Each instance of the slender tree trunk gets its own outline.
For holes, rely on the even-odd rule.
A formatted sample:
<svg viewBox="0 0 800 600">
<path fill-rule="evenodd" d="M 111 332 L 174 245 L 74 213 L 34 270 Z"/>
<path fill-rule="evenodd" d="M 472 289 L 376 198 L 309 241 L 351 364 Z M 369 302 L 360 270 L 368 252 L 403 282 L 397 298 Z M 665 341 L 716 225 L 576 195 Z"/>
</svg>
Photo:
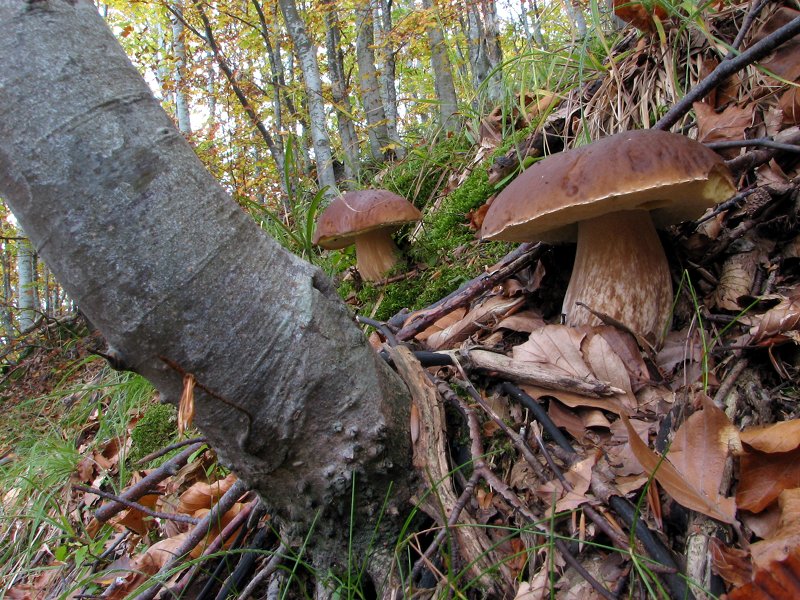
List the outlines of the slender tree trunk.
<svg viewBox="0 0 800 600">
<path fill-rule="evenodd" d="M 361 3 L 356 5 L 356 54 L 358 66 L 361 97 L 367 123 L 370 149 L 372 156 L 375 160 L 380 161 L 391 157 L 392 152 L 388 149 L 391 143 L 388 133 L 385 112 L 375 65 L 373 12 L 370 3 Z"/>
<path fill-rule="evenodd" d="M 344 171 L 346 180 L 357 180 L 360 172 L 359 142 L 352 117 L 352 104 L 349 96 L 344 67 L 344 54 L 341 44 L 341 34 L 338 16 L 333 0 L 327 0 L 326 5 L 325 21 L 326 29 L 326 46 L 329 76 L 331 80 L 331 89 L 337 116 L 337 123 L 344 155 Z"/>
<path fill-rule="evenodd" d="M 539 48 L 546 50 L 547 46 L 542 32 L 541 21 L 541 12 L 537 0 L 528 0 L 530 8 L 530 13 L 532 21 L 532 33 L 534 41 Z M 524 0 L 523 1 L 523 7 L 524 5 Z"/>
<path fill-rule="evenodd" d="M 392 0 L 379 0 L 379 5 L 376 10 L 378 14 L 375 19 L 376 27 L 378 34 L 378 46 L 380 50 L 381 61 L 380 77 L 383 93 L 388 135 L 394 146 L 394 154 L 399 158 L 405 157 L 405 150 L 398 131 L 398 105 L 396 85 L 396 55 L 391 35 L 392 29 Z"/>
<path fill-rule="evenodd" d="M 432 0 L 422 0 L 422 5 L 430 14 L 427 27 L 428 40 L 431 53 L 431 64 L 434 75 L 434 85 L 439 106 L 440 124 L 446 130 L 451 131 L 458 128 L 457 109 L 457 99 L 447 47 L 439 18 L 438 8 L 433 4 Z"/>
<path fill-rule="evenodd" d="M 272 28 L 267 22 L 265 14 L 259 0 L 251 0 L 258 15 L 260 28 L 259 32 L 264 42 L 268 58 L 272 88 L 273 117 L 275 122 L 275 130 L 283 131 L 283 105 L 282 98 L 285 93 L 285 84 L 280 56 L 280 47 L 276 49 L 271 40 Z M 285 147 L 283 138 L 279 136 L 275 142 L 275 152 L 274 156 L 280 177 L 280 183 L 283 193 L 282 204 L 285 212 L 290 211 L 289 198 L 294 192 L 294 182 L 292 178 L 288 177 L 285 165 Z M 273 27 L 276 15 L 272 13 Z"/>
<path fill-rule="evenodd" d="M 483 96 L 493 104 L 498 102 L 503 97 L 502 75 L 500 71 L 500 66 L 502 62 L 502 53 L 499 43 L 499 33 L 497 27 L 496 5 L 493 0 L 483 0 L 479 3 L 470 3 L 467 8 L 465 36 L 467 40 L 469 61 L 471 66 L 472 82 L 476 90 L 481 89 L 485 90 Z"/>
<path fill-rule="evenodd" d="M 195 421 L 226 464 L 264 497 L 288 539 L 295 539 L 316 520 L 312 543 L 319 563 L 346 561 L 353 484 L 355 556 L 361 554 L 371 541 L 378 514 L 383 514 L 382 527 L 398 527 L 410 492 L 409 398 L 401 381 L 370 348 L 325 274 L 269 239 L 211 177 L 169 119 L 88 0 L 50 0 L 45 3 L 0 1 L 0 145 L 0 193 L 60 282 L 114 349 L 121 362 L 153 382 L 166 402 L 178 402 L 186 373 L 195 376 Z M 395 483 L 386 507 L 383 502 L 391 481 Z"/>
<path fill-rule="evenodd" d="M 307 33 L 305 25 L 298 12 L 294 0 L 278 0 L 288 30 L 293 42 L 303 75 L 307 97 L 310 122 L 310 132 L 315 155 L 318 182 L 321 188 L 326 188 L 325 196 L 332 197 L 338 195 L 338 191 L 333 168 L 333 159 L 331 145 L 326 126 L 327 118 L 322 91 L 322 83 L 316 53 L 316 47 L 311 41 Z"/>
<path fill-rule="evenodd" d="M 35 321 L 35 295 L 33 249 L 29 240 L 22 238 L 18 240 L 17 251 L 17 296 L 18 324 L 20 332 L 25 333 L 33 328 Z"/>
<path fill-rule="evenodd" d="M 5 344 L 14 338 L 14 329 L 11 308 L 13 304 L 13 291 L 11 281 L 11 261 L 8 249 L 8 242 L 2 242 L 2 249 L 3 288 L 3 303 L 0 309 L 0 314 L 2 317 L 2 323 L 4 331 Z"/>
<path fill-rule="evenodd" d="M 192 131 L 190 119 L 189 107 L 185 92 L 186 85 L 185 76 L 186 61 L 185 30 L 183 20 L 183 6 L 179 3 L 175 3 L 170 14 L 172 33 L 172 45 L 175 63 L 174 68 L 175 102 L 177 123 L 179 131 L 185 136 L 191 135 Z"/>
</svg>

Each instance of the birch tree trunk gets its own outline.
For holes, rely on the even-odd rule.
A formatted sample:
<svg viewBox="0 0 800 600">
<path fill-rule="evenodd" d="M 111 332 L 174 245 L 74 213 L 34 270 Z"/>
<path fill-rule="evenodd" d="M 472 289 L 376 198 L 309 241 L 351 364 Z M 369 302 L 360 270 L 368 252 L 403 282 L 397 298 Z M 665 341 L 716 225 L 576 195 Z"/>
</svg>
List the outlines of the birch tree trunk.
<svg viewBox="0 0 800 600">
<path fill-rule="evenodd" d="M 358 65 L 361 99 L 366 118 L 371 155 L 375 160 L 380 161 L 389 158 L 392 153 L 387 149 L 391 144 L 386 123 L 386 116 L 380 89 L 380 85 L 375 66 L 374 37 L 374 24 L 372 6 L 368 2 L 356 4 L 356 56 Z"/>
<path fill-rule="evenodd" d="M 395 49 L 391 38 L 392 26 L 392 0 L 380 0 L 376 12 L 375 20 L 381 59 L 380 77 L 383 93 L 385 113 L 386 114 L 388 135 L 394 146 L 394 154 L 399 158 L 405 157 L 405 151 L 398 130 L 398 105 L 396 85 L 396 64 Z"/>
<path fill-rule="evenodd" d="M 447 47 L 439 18 L 438 8 L 433 4 L 432 0 L 422 0 L 422 5 L 430 14 L 427 27 L 428 42 L 431 53 L 431 64 L 434 75 L 434 85 L 438 102 L 441 126 L 446 130 L 451 131 L 458 128 L 457 109 L 457 99 Z"/>
<path fill-rule="evenodd" d="M 186 82 L 185 77 L 186 58 L 185 35 L 185 29 L 183 21 L 183 6 L 179 3 L 175 3 L 170 12 L 173 46 L 173 52 L 175 63 L 174 68 L 175 96 L 176 117 L 179 131 L 185 136 L 191 135 L 192 131 L 188 102 L 185 93 Z"/>
<path fill-rule="evenodd" d="M 496 103 L 502 98 L 503 92 L 500 68 L 502 61 L 502 53 L 499 43 L 499 35 L 497 24 L 496 6 L 493 0 L 483 0 L 479 3 L 470 3 L 467 8 L 466 37 L 473 84 L 476 90 L 485 88 L 485 97 L 492 103 Z"/>
<path fill-rule="evenodd" d="M 19 238 L 17 246 L 17 294 L 18 326 L 21 333 L 25 333 L 32 329 L 35 323 L 35 310 L 33 249 L 29 240 L 24 238 Z"/>
<path fill-rule="evenodd" d="M 311 541 L 320 565 L 347 559 L 351 489 L 354 484 L 354 541 L 357 554 L 369 545 L 378 515 L 384 507 L 382 528 L 397 528 L 410 492 L 409 399 L 403 383 L 374 354 L 323 272 L 291 254 L 265 235 L 214 181 L 163 110 L 88 0 L 1 0 L 0 9 L 0 159 L 0 192 L 66 291 L 104 336 L 122 363 L 151 380 L 167 402 L 178 402 L 184 374 L 192 374 L 203 388 L 195 387 L 196 423 L 225 463 L 262 495 L 288 536 L 299 535 L 317 520 Z M 384 506 L 385 493 L 393 481 L 392 494 Z"/>
<path fill-rule="evenodd" d="M 344 155 L 344 171 L 346 180 L 356 180 L 360 172 L 359 142 L 352 116 L 352 105 L 348 92 L 344 66 L 344 55 L 341 45 L 341 34 L 338 15 L 334 3 L 328 0 L 325 14 L 326 36 L 326 46 L 329 76 L 331 80 L 331 90 L 336 109 L 338 127 Z"/>
<path fill-rule="evenodd" d="M 294 0 L 279 0 L 279 4 L 302 70 L 307 96 L 311 135 L 317 169 L 317 179 L 321 188 L 326 187 L 326 196 L 332 198 L 338 194 L 334 172 L 331 145 L 326 126 L 327 119 L 322 90 L 322 83 L 316 53 L 316 48 L 312 43 L 307 33 L 305 25 L 298 12 Z"/>
<path fill-rule="evenodd" d="M 11 261 L 8 248 L 8 242 L 2 242 L 3 297 L 3 303 L 0 309 L 0 316 L 2 319 L 4 343 L 7 343 L 14 338 L 14 329 L 11 308 L 13 305 L 13 291 L 11 281 Z"/>
</svg>

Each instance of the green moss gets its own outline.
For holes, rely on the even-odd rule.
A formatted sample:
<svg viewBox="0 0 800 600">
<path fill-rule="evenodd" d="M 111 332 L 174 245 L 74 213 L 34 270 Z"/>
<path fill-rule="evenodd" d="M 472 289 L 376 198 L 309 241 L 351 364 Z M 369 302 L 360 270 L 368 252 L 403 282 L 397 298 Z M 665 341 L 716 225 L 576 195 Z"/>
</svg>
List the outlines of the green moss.
<svg viewBox="0 0 800 600">
<path fill-rule="evenodd" d="M 147 409 L 134 428 L 131 433 L 132 443 L 129 459 L 134 462 L 149 454 L 170 444 L 176 433 L 176 411 L 173 406 L 166 404 L 155 404 Z"/>
</svg>

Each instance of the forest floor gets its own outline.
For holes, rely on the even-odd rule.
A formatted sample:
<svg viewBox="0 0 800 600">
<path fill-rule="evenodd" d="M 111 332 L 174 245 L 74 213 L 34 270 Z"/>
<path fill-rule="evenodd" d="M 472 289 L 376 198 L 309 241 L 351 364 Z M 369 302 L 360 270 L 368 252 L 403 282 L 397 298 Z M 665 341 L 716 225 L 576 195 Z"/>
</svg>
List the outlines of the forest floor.
<svg viewBox="0 0 800 600">
<path fill-rule="evenodd" d="M 796 90 L 773 78 L 800 79 L 798 42 L 791 42 L 733 77 L 718 78 L 713 92 L 694 103 L 696 138 L 719 149 L 736 179 L 737 195 L 700 218 L 662 232 L 674 286 L 671 330 L 655 345 L 600 314 L 602 325 L 571 327 L 560 323 L 561 304 L 574 258 L 574 246 L 522 245 L 439 302 L 371 324 L 372 339 L 408 385 L 414 399 L 411 428 L 416 460 L 428 488 L 419 490 L 416 516 L 397 545 L 398 559 L 386 586 L 420 597 L 566 598 L 791 598 L 800 597 L 800 261 L 800 164 Z M 344 574 L 314 574 L 298 548 L 277 539 L 259 502 L 219 465 L 201 437 L 177 441 L 175 415 L 157 404 L 156 395 L 141 378 L 112 372 L 95 353 L 99 343 L 78 320 L 42 324 L 7 353 L 0 390 L 0 465 L 3 497 L 0 550 L 3 598 L 21 598 L 234 597 L 330 596 L 369 597 L 361 564 Z M 577 139 L 633 128 L 632 113 L 660 104 L 667 79 L 662 68 L 672 47 L 653 36 L 629 36 L 609 76 L 571 91 L 509 151 L 485 167 L 495 182 L 506 178 L 513 166 Z M 503 112 L 488 117 L 472 151 L 477 159 L 496 147 L 508 122 Z M 699 80 L 714 79 L 720 53 L 696 43 L 686 66 Z M 787 8 L 772 8 L 760 16 L 744 44 L 769 36 Z M 478 231 L 485 209 L 462 215 L 463 226 Z M 722 17 L 714 30 L 732 43 L 738 31 L 725 29 Z M 480 253 L 481 241 L 466 243 L 461 255 Z M 470 175 L 466 169 L 450 177 L 456 186 Z M 149 454 L 166 446 L 170 454 Z M 358 306 L 373 315 L 375 306 Z"/>
</svg>

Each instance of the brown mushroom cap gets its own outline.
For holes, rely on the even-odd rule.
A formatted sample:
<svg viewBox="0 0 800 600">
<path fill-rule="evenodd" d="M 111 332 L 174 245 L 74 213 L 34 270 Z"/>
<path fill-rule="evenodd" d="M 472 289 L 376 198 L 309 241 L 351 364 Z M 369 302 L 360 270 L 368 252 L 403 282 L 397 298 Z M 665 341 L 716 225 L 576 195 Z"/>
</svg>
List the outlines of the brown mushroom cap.
<svg viewBox="0 0 800 600">
<path fill-rule="evenodd" d="M 386 190 L 362 190 L 347 192 L 333 200 L 318 218 L 316 230 L 312 242 L 326 249 L 340 249 L 352 244 L 357 236 L 381 229 L 392 231 L 407 223 L 421 219 L 421 212 L 405 199 L 398 195 Z"/>
<path fill-rule="evenodd" d="M 656 130 L 633 130 L 610 136 L 583 147 L 552 155 L 536 163 L 519 176 L 496 197 L 485 216 L 482 228 L 482 238 L 512 241 L 574 241 L 577 237 L 577 223 L 611 212 L 631 210 L 649 210 L 656 228 L 699 217 L 706 208 L 730 197 L 735 191 L 731 176 L 719 155 L 697 142 L 683 135 Z"/>
</svg>

